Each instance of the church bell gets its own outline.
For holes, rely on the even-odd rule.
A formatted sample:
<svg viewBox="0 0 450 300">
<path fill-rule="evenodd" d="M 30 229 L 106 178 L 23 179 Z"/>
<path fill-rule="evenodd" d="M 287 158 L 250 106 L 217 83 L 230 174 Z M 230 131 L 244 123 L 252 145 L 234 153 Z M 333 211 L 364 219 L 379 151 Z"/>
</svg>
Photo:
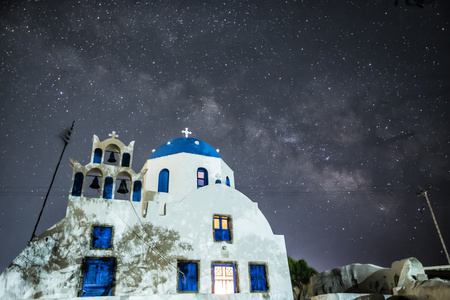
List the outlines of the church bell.
<svg viewBox="0 0 450 300">
<path fill-rule="evenodd" d="M 114 154 L 114 152 L 112 152 L 111 151 L 110 156 L 108 160 L 109 163 L 115 163 L 116 161 Z"/>
<path fill-rule="evenodd" d="M 95 176 L 92 182 L 89 187 L 93 189 L 100 189 L 98 177 L 96 176 Z"/>
<path fill-rule="evenodd" d="M 117 192 L 121 194 L 125 194 L 130 192 L 128 191 L 125 179 L 122 179 L 118 189 Z"/>
</svg>

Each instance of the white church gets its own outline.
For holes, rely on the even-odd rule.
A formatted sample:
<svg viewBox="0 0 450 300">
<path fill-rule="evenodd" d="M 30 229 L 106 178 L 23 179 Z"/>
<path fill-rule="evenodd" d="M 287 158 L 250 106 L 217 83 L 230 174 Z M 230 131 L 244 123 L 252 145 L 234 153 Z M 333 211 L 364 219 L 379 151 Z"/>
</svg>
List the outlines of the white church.
<svg viewBox="0 0 450 300">
<path fill-rule="evenodd" d="M 168 141 L 154 151 L 138 174 L 132 168 L 134 141 L 127 145 L 120 141 L 114 130 L 108 139 L 102 141 L 94 134 L 91 161 L 86 166 L 71 158 L 73 173 L 65 218 L 34 239 L 0 276 L 0 299 L 75 299 L 79 297 L 94 299 L 140 300 L 205 299 L 293 299 L 284 236 L 274 234 L 269 224 L 256 203 L 235 189 L 234 173 L 212 146 L 200 140 L 187 136 L 191 133 L 185 128 L 185 136 Z"/>
</svg>

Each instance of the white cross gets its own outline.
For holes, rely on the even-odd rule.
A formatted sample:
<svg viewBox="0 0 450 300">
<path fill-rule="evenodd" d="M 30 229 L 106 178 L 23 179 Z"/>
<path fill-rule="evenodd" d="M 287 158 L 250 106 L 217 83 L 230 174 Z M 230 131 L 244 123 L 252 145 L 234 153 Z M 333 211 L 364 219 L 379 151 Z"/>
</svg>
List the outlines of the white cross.
<svg viewBox="0 0 450 300">
<path fill-rule="evenodd" d="M 184 133 L 186 138 L 190 135 L 188 134 L 192 134 L 192 132 L 189 132 L 187 127 L 186 126 L 185 130 L 182 131 L 182 133 Z"/>
<path fill-rule="evenodd" d="M 116 138 L 119 137 L 118 134 L 117 136 L 115 131 L 112 131 L 112 133 L 108 135 L 112 138 Z"/>
</svg>

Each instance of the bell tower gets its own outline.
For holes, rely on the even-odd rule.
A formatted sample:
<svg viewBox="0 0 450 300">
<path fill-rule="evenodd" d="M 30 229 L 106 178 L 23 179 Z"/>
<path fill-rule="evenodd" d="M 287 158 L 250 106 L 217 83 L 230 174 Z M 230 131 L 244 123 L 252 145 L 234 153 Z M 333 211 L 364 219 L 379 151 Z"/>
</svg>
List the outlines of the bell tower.
<svg viewBox="0 0 450 300">
<path fill-rule="evenodd" d="M 71 198 L 77 197 L 86 198 L 99 198 L 107 200 L 131 200 L 136 202 L 140 202 L 142 197 L 142 183 L 145 170 L 139 173 L 135 173 L 131 168 L 134 148 L 134 140 L 126 145 L 118 139 L 116 132 L 112 131 L 109 138 L 101 142 L 96 134 L 93 137 L 93 143 L 90 161 L 87 165 L 83 166 L 76 160 L 71 159 L 71 166 L 73 169 L 73 180 L 72 189 L 70 194 Z"/>
</svg>

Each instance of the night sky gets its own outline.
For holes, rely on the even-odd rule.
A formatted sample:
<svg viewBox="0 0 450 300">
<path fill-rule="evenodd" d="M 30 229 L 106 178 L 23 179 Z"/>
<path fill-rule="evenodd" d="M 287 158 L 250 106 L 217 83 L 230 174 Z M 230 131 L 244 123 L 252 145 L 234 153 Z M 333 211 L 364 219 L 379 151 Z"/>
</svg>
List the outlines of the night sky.
<svg viewBox="0 0 450 300">
<path fill-rule="evenodd" d="M 64 217 L 72 176 L 68 158 L 77 159 L 82 165 L 89 163 L 93 133 L 103 140 L 114 130 L 125 144 L 136 141 L 132 169 L 139 171 L 154 149 L 171 139 L 183 136 L 181 132 L 186 126 L 198 138 L 219 149 L 223 159 L 235 172 L 236 188 L 258 204 L 276 234 L 284 234 L 289 257 L 306 260 L 318 272 L 356 262 L 390 267 L 393 261 L 413 256 L 427 266 L 448 264 L 425 199 L 415 194 L 432 184 L 429 194 L 444 239 L 450 248 L 450 102 L 450 1 L 408 1 L 401 0 L 349 1 L 161 1 L 56 1 L 2 1 L 0 26 L 0 242 L 0 273 L 24 249 L 29 240 L 64 144 L 59 135 L 75 121 L 74 133 L 65 153 L 38 230 L 39 234 Z"/>
</svg>

